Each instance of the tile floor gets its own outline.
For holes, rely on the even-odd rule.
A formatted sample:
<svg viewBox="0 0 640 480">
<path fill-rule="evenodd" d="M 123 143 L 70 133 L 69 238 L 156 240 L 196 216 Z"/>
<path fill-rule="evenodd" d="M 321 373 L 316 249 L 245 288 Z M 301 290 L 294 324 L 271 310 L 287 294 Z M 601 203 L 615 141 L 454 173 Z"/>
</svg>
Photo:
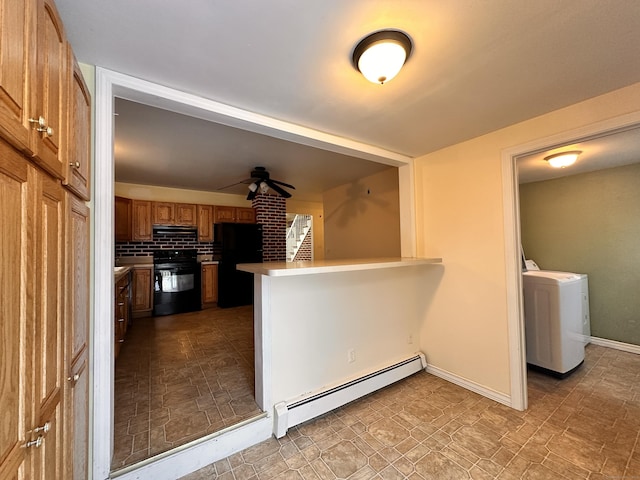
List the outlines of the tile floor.
<svg viewBox="0 0 640 480">
<path fill-rule="evenodd" d="M 253 316 L 252 306 L 223 309 L 216 308 L 184 314 L 151 318 L 134 319 L 116 362 L 115 379 L 115 405 L 113 470 L 132 464 L 257 415 L 260 411 L 254 400 Z"/>
<path fill-rule="evenodd" d="M 524 413 L 511 409 L 423 372 L 293 429 L 282 439 L 271 439 L 186 476 L 183 480 L 214 479 L 226 480 L 397 479 L 423 480 L 428 479 L 640 479 L 640 356 L 591 345 L 587 347 L 585 364 L 568 379 L 559 380 L 534 372 L 529 372 L 529 408 Z"/>
</svg>

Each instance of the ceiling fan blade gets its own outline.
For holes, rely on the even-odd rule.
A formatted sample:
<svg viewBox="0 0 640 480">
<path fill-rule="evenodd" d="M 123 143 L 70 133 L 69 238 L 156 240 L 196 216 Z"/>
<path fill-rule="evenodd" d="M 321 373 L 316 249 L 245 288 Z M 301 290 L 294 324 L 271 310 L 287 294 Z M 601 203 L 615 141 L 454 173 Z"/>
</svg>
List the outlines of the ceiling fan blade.
<svg viewBox="0 0 640 480">
<path fill-rule="evenodd" d="M 253 182 L 253 180 L 252 178 L 248 178 L 222 187 L 217 188 L 216 190 L 221 190 L 229 188 L 237 185 L 244 184 L 249 184 Z"/>
<path fill-rule="evenodd" d="M 271 188 L 285 198 L 290 198 L 291 194 L 283 189 L 279 186 L 274 183 L 274 181 L 273 181 L 269 179 L 263 181 Z"/>
<path fill-rule="evenodd" d="M 292 185 L 276 180 L 270 179 L 271 182 L 281 185 L 288 188 L 294 189 L 296 188 Z"/>
<path fill-rule="evenodd" d="M 251 191 L 251 189 L 248 194 L 246 199 L 248 200 L 252 200 L 256 197 L 257 193 L 257 188 L 255 191 Z"/>
</svg>

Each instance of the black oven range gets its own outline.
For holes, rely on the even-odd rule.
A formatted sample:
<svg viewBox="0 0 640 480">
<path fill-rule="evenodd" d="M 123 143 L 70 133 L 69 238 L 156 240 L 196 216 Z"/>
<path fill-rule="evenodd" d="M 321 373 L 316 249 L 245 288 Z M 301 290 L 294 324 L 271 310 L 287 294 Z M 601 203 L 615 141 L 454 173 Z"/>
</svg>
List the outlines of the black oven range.
<svg viewBox="0 0 640 480">
<path fill-rule="evenodd" d="M 154 299 L 153 316 L 159 316 L 201 310 L 200 269 L 197 262 L 197 249 L 182 249 L 180 250 L 157 250 L 153 251 L 154 275 Z"/>
</svg>

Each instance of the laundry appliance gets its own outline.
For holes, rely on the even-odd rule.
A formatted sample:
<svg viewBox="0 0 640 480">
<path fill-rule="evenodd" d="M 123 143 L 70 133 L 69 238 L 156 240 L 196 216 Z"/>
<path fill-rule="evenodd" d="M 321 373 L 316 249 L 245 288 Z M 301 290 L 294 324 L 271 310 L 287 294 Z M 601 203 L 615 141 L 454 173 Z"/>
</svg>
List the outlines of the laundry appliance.
<svg viewBox="0 0 640 480">
<path fill-rule="evenodd" d="M 523 278 L 527 363 L 533 366 L 559 377 L 568 376 L 584 362 L 584 348 L 590 339 L 590 329 L 588 299 L 588 278 L 586 274 L 530 269 L 538 267 L 527 262 L 527 271 L 523 272 Z"/>
</svg>

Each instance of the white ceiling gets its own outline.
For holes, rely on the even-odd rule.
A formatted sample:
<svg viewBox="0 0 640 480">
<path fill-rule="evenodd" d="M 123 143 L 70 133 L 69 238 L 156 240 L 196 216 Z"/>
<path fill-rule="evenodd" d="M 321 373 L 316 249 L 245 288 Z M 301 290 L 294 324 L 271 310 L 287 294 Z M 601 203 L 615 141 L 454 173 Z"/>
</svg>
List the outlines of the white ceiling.
<svg viewBox="0 0 640 480">
<path fill-rule="evenodd" d="M 577 102 L 640 81 L 640 63 L 638 59 L 640 4 L 637 0 L 451 0 L 324 0 L 320 1 L 178 0 L 56 0 L 77 59 L 264 115 L 414 157 Z M 221 126 L 199 126 L 208 132 L 204 139 L 181 127 L 199 123 L 159 113 L 158 118 L 142 123 L 126 119 L 116 119 L 117 136 L 116 175 L 125 178 L 152 178 L 154 183 L 207 189 L 246 178 L 251 167 L 262 164 L 271 170 L 273 177 L 295 185 L 298 199 L 333 185 L 330 174 L 360 162 L 312 149 Z M 414 51 L 397 78 L 382 86 L 369 83 L 350 64 L 353 46 L 369 32 L 384 28 L 399 28 L 413 38 Z M 142 133 L 152 127 L 158 143 L 150 145 Z M 155 169 L 141 174 L 143 165 Z M 161 150 L 158 139 L 167 142 Z"/>
</svg>

